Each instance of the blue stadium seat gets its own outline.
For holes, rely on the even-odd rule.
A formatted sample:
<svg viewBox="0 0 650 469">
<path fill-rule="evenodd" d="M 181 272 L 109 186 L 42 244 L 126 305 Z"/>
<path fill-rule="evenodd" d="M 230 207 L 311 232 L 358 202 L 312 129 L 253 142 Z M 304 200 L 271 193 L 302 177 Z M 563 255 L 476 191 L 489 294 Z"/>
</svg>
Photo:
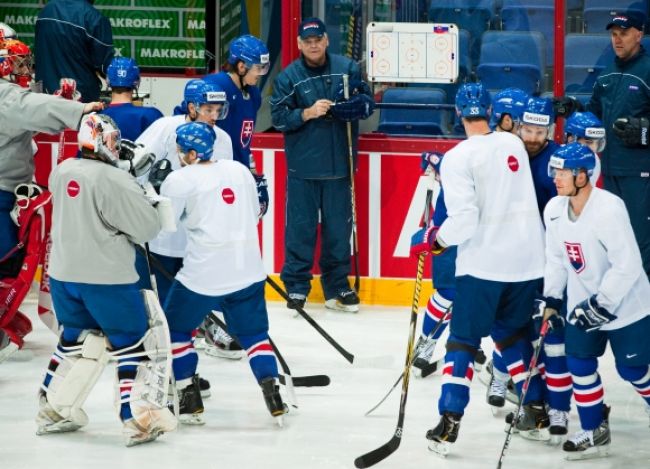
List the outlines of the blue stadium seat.
<svg viewBox="0 0 650 469">
<path fill-rule="evenodd" d="M 535 31 L 529 32 L 489 31 L 483 34 L 482 41 L 480 62 L 477 68 L 477 76 L 489 90 L 502 89 L 509 87 L 517 87 L 532 95 L 542 91 L 543 64 L 545 63 L 545 46 L 543 34 Z"/>
<path fill-rule="evenodd" d="M 615 16 L 622 13 L 627 10 L 635 10 L 644 14 L 648 14 L 648 0 L 585 0 L 583 13 L 584 23 L 584 29 L 586 33 L 606 33 L 606 26 L 611 20 Z"/>
<path fill-rule="evenodd" d="M 440 135 L 444 135 L 448 126 L 450 110 L 420 109 L 392 108 L 386 109 L 380 108 L 378 131 L 391 134 Z M 388 88 L 383 95 L 382 103 L 398 103 L 437 104 L 446 103 L 446 93 L 440 89 L 430 88 L 426 89 L 406 88 Z"/>
<path fill-rule="evenodd" d="M 553 65 L 554 53 L 555 9 L 553 4 L 547 0 L 505 0 L 500 14 L 502 29 L 506 31 L 538 31 L 542 33 L 547 40 L 546 62 L 543 64 L 548 67 Z"/>
<path fill-rule="evenodd" d="M 568 34 L 565 39 L 565 91 L 575 93 L 588 93 L 592 91 L 595 80 L 605 67 L 613 63 L 615 57 L 609 34 Z"/>
<path fill-rule="evenodd" d="M 477 63 L 480 53 L 480 39 L 483 33 L 489 28 L 494 12 L 494 0 L 431 0 L 429 12 L 429 22 L 440 23 L 454 23 L 461 29 L 467 30 L 470 35 L 470 56 L 473 62 Z"/>
</svg>

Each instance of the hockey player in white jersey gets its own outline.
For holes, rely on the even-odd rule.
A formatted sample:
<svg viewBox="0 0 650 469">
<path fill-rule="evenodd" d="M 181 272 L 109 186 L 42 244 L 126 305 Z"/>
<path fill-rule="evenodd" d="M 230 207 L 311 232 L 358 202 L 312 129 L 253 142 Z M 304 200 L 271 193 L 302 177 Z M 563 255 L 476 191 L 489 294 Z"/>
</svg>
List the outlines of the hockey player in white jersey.
<svg viewBox="0 0 650 469">
<path fill-rule="evenodd" d="M 469 401 L 469 388 L 473 375 L 473 360 L 483 337 L 491 335 L 502 355 L 519 392 L 526 377 L 527 366 L 532 355 L 532 347 L 526 335 L 530 322 L 532 304 L 543 274 L 543 229 L 537 206 L 527 153 L 520 139 L 507 132 L 491 133 L 488 124 L 491 106 L 490 95 L 481 83 L 467 83 L 460 87 L 456 97 L 456 109 L 469 138 L 448 151 L 442 163 L 441 175 L 448 215 L 440 227 L 424 228 L 413 236 L 411 253 L 415 255 L 432 252 L 436 255 L 452 244 L 458 246 L 456 266 L 456 295 L 445 359 L 442 390 L 438 406 L 441 417 L 439 424 L 427 432 L 427 439 L 431 440 L 430 449 L 445 454 L 449 451 L 449 444 L 456 441 L 462 416 Z M 526 421 L 534 427 L 548 426 L 548 419 L 542 403 L 542 383 L 538 374 L 532 377 L 524 403 Z"/>
<path fill-rule="evenodd" d="M 209 126 L 201 123 L 187 123 L 177 129 L 178 156 L 186 166 L 169 174 L 161 187 L 161 194 L 171 199 L 177 218 L 186 230 L 188 242 L 182 268 L 177 273 L 164 306 L 169 322 L 174 350 L 187 350 L 191 345 L 191 333 L 211 310 L 222 311 L 230 330 L 245 349 L 254 375 L 261 388 L 266 404 L 272 416 L 280 418 L 286 411 L 279 392 L 277 362 L 268 337 L 268 318 L 264 293 L 266 275 L 260 253 L 257 226 L 261 213 L 255 181 L 249 169 L 236 161 L 222 160 L 214 162 L 211 158 L 215 134 Z M 196 376 L 196 361 L 186 354 L 174 353 L 173 368 L 180 397 L 180 420 L 185 423 L 203 424 L 203 407 Z"/>
<path fill-rule="evenodd" d="M 618 373 L 624 380 L 629 381 L 645 402 L 645 410 L 650 414 L 650 284 L 643 269 L 640 252 L 633 233 L 624 203 L 620 198 L 606 191 L 594 187 L 588 179 L 595 166 L 595 155 L 589 148 L 577 143 L 571 143 L 555 151 L 549 163 L 549 173 L 554 179 L 559 194 L 549 202 L 544 213 L 546 228 L 546 262 L 544 280 L 544 296 L 549 299 L 544 315 L 557 321 L 557 303 L 567 289 L 567 321 L 565 335 L 567 360 L 573 381 L 573 390 L 582 429 L 562 445 L 567 459 L 583 459 L 608 455 L 610 445 L 609 408 L 603 404 L 604 390 L 598 371 L 598 358 L 604 354 L 608 341 L 614 355 Z"/>
<path fill-rule="evenodd" d="M 185 85 L 184 98 L 187 108 L 187 114 L 164 117 L 151 124 L 135 142 L 142 144 L 157 157 L 151 172 L 151 179 L 156 187 L 169 171 L 180 169 L 181 165 L 177 157 L 176 140 L 176 129 L 181 125 L 188 122 L 203 122 L 213 126 L 217 136 L 212 154 L 214 160 L 224 159 L 233 160 L 233 152 L 230 136 L 215 123 L 227 116 L 229 109 L 227 97 L 223 89 L 217 84 L 207 83 L 200 79 L 192 79 Z M 174 276 L 181 267 L 187 243 L 186 235 L 182 226 L 178 226 L 177 231 L 172 233 L 162 232 L 150 244 L 150 249 L 157 262 L 161 264 L 169 275 Z M 164 303 L 172 281 L 158 269 L 154 268 L 160 299 Z M 147 287 L 149 280 L 146 262 L 143 255 L 136 256 L 136 267 L 140 276 L 140 281 L 143 288 Z M 226 350 L 222 353 L 229 358 L 241 358 L 244 353 L 240 350 Z M 204 398 L 210 395 L 208 381 L 199 378 Z M 231 337 L 222 331 L 224 345 L 233 343 L 232 349 L 237 348 Z M 187 353 L 192 354 L 199 359 L 193 346 Z M 145 176 L 141 182 L 147 181 Z M 215 351 L 221 351 L 215 347 Z"/>
<path fill-rule="evenodd" d="M 153 238 L 161 228 L 160 216 L 132 175 L 118 168 L 120 136 L 117 126 L 107 115 L 91 114 L 82 121 L 78 135 L 81 157 L 66 160 L 53 170 L 49 182 L 53 197 L 52 246 L 49 269 L 52 299 L 62 331 L 58 345 L 50 361 L 39 395 L 38 434 L 75 431 L 89 422 L 82 406 L 111 356 L 117 357 L 116 404 L 127 446 L 152 441 L 161 434 L 176 429 L 176 420 L 167 407 L 167 390 L 171 369 L 171 349 L 164 315 L 150 295 L 139 290 L 134 265 L 135 245 Z"/>
</svg>

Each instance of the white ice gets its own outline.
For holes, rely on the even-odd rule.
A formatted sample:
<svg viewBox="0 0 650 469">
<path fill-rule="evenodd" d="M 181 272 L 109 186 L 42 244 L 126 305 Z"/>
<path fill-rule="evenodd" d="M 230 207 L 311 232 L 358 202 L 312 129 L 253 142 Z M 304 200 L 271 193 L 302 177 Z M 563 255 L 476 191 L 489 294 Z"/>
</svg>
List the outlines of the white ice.
<svg viewBox="0 0 650 469">
<path fill-rule="evenodd" d="M 351 366 L 302 318 L 296 317 L 280 303 L 269 303 L 271 335 L 290 365 L 293 375 L 328 374 L 332 381 L 331 386 L 320 388 L 296 388 L 300 409 L 287 415 L 283 429 L 275 426 L 264 405 L 261 393 L 245 360 L 231 361 L 200 354 L 199 373 L 212 383 L 212 396 L 204 401 L 206 426 L 181 428 L 149 444 L 130 448 L 123 447 L 120 424 L 113 407 L 114 366 L 109 365 L 84 406 L 91 420 L 88 426 L 74 433 L 36 436 L 34 419 L 37 409 L 36 392 L 56 341 L 55 337 L 35 316 L 35 304 L 29 301 L 22 309 L 31 316 L 35 329 L 27 338 L 25 348 L 0 366 L 0 468 L 124 469 L 203 468 L 327 469 L 353 468 L 354 458 L 386 443 L 395 431 L 401 385 L 370 418 L 363 414 L 382 397 L 402 372 L 409 327 L 409 308 L 364 307 L 357 315 L 327 311 L 320 305 L 307 304 L 307 310 L 336 340 L 366 364 Z M 438 422 L 437 401 L 440 391 L 440 375 L 435 375 L 424 380 L 411 379 L 403 437 L 399 449 L 376 467 L 381 468 L 418 468 L 455 469 L 496 467 L 504 438 L 503 410 L 495 418 L 485 402 L 485 386 L 475 379 L 471 388 L 471 401 L 462 422 L 459 440 L 445 460 L 428 451 L 424 432 Z M 604 381 L 606 402 L 611 405 L 612 453 L 609 458 L 580 462 L 566 462 L 560 449 L 514 436 L 503 465 L 503 469 L 604 468 L 650 468 L 650 430 L 643 402 L 630 386 L 617 377 L 609 350 L 601 362 L 600 371 Z M 571 413 L 570 434 L 579 428 L 574 406 Z M 373 364 L 372 358 L 389 356 Z M 486 350 L 492 349 L 486 340 Z"/>
</svg>

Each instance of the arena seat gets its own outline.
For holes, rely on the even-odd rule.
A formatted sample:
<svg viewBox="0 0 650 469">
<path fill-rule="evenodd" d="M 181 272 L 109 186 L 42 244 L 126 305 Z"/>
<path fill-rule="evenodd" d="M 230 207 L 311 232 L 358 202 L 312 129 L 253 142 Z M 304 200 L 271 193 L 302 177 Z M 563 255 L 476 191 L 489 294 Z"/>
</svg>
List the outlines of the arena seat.
<svg viewBox="0 0 650 469">
<path fill-rule="evenodd" d="M 627 10 L 635 10 L 647 15 L 648 11 L 648 4 L 647 0 L 585 0 L 583 13 L 584 23 L 584 33 L 606 33 L 606 26 L 611 20 L 615 16 L 622 13 Z"/>
<path fill-rule="evenodd" d="M 605 34 L 567 34 L 565 41 L 565 92 L 580 93 L 590 93 L 597 77 L 609 64 L 613 63 L 615 55 L 611 43 L 610 35 Z"/>
<path fill-rule="evenodd" d="M 380 111 L 378 131 L 383 133 L 394 134 L 439 135 L 444 135 L 447 128 L 451 111 L 447 110 L 428 109 L 382 108 Z M 388 88 L 383 95 L 382 103 L 446 104 L 446 94 L 443 90 L 435 88 Z"/>
<path fill-rule="evenodd" d="M 500 13 L 501 22 L 501 26 L 504 31 L 538 31 L 542 33 L 546 39 L 547 49 L 545 67 L 553 66 L 554 52 L 555 6 L 547 0 L 504 0 L 503 6 Z"/>
</svg>

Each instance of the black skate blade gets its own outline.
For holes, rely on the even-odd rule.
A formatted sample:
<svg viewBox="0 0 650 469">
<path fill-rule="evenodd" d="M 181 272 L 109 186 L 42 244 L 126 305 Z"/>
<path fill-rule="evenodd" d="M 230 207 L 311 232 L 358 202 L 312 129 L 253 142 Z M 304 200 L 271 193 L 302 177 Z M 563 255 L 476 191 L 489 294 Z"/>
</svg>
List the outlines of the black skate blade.
<svg viewBox="0 0 650 469">
<path fill-rule="evenodd" d="M 308 375 L 306 376 L 300 376 L 292 377 L 293 385 L 296 387 L 324 387 L 329 385 L 331 381 L 328 375 Z M 284 376 L 280 374 L 279 378 L 280 384 L 286 385 L 286 381 Z"/>
<path fill-rule="evenodd" d="M 420 376 L 421 378 L 425 378 L 436 372 L 436 371 L 444 365 L 444 357 L 435 362 L 428 365 L 421 369 L 422 370 Z"/>
</svg>

